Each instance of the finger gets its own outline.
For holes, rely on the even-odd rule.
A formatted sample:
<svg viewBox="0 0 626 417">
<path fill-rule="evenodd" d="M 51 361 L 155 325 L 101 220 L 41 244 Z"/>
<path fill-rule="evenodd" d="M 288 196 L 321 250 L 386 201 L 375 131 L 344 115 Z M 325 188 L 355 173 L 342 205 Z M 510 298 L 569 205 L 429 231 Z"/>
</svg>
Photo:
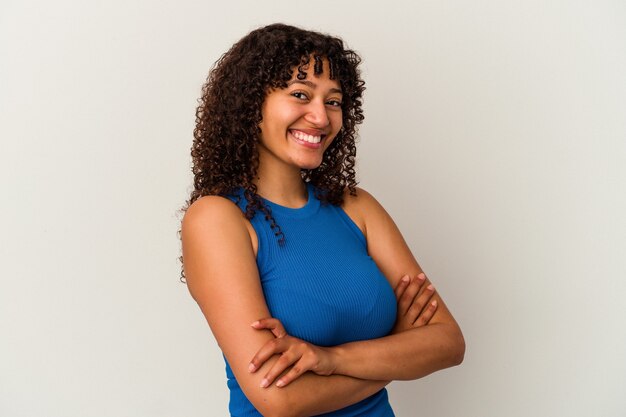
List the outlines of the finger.
<svg viewBox="0 0 626 417">
<path fill-rule="evenodd" d="M 266 329 L 271 330 L 275 337 L 279 338 L 287 335 L 285 328 L 279 320 L 275 318 L 263 318 L 252 323 L 251 326 L 257 330 Z"/>
<path fill-rule="evenodd" d="M 312 369 L 316 362 L 316 356 L 312 354 L 307 343 L 294 338 L 289 338 L 289 346 L 267 373 L 261 383 L 261 387 L 266 387 L 272 384 L 272 382 L 286 371 L 290 367 L 295 366 L 296 370 L 293 375 L 295 377 L 286 381 L 289 382 L 308 370 Z M 285 381 L 283 380 L 279 386 L 285 386 Z"/>
<path fill-rule="evenodd" d="M 250 363 L 248 368 L 250 372 L 254 372 L 260 368 L 266 361 L 274 355 L 283 352 L 287 349 L 286 342 L 286 338 L 276 338 L 267 342 L 260 348 L 252 359 Z"/>
<path fill-rule="evenodd" d="M 436 310 L 438 305 L 437 300 L 432 300 L 422 311 L 422 312 L 417 319 L 414 324 L 417 327 L 423 326 L 429 323 L 433 316 Z"/>
<path fill-rule="evenodd" d="M 314 364 L 309 360 L 305 354 L 300 360 L 295 363 L 289 371 L 276 382 L 276 387 L 283 387 L 287 385 L 299 377 L 307 371 L 312 369 Z"/>
<path fill-rule="evenodd" d="M 414 298 L 412 305 L 409 308 L 407 312 L 407 319 L 409 323 L 413 323 L 419 317 L 422 312 L 424 308 L 429 302 L 433 296 L 435 292 L 435 290 L 431 283 L 425 288 Z"/>
<path fill-rule="evenodd" d="M 410 277 L 406 274 L 399 282 L 396 287 L 394 291 L 396 298 L 396 300 L 400 300 L 400 298 L 406 289 L 408 285 L 410 282 Z"/>
<path fill-rule="evenodd" d="M 285 351 L 269 370 L 262 380 L 260 384 L 260 388 L 265 388 L 271 385 L 277 377 L 278 377 L 282 374 L 292 365 L 301 359 L 302 355 L 295 349 L 291 349 L 286 351 Z"/>
<path fill-rule="evenodd" d="M 398 314 L 402 316 L 406 315 L 421 287 L 425 280 L 425 276 L 421 273 L 416 279 L 412 279 L 411 282 L 406 289 L 398 302 Z"/>
<path fill-rule="evenodd" d="M 419 290 L 419 284 L 414 278 L 407 287 L 398 302 L 398 315 L 404 317 L 407 312 Z"/>
</svg>

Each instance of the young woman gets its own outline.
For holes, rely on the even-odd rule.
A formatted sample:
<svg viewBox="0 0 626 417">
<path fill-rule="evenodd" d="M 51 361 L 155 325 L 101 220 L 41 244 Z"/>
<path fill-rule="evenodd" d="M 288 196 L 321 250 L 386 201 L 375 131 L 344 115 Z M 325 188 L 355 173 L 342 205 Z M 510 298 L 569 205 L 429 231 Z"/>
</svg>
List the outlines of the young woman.
<svg viewBox="0 0 626 417">
<path fill-rule="evenodd" d="M 251 32 L 225 53 L 211 69 L 198 110 L 192 150 L 194 186 L 182 224 L 183 264 L 186 281 L 226 358 L 231 416 L 393 416 L 384 387 L 392 380 L 411 380 L 460 363 L 464 354 L 464 341 L 458 325 L 422 271 L 389 215 L 371 195 L 356 186 L 354 166 L 356 126 L 363 121 L 361 102 L 364 85 L 358 69 L 360 58 L 337 38 L 276 23 Z"/>
</svg>

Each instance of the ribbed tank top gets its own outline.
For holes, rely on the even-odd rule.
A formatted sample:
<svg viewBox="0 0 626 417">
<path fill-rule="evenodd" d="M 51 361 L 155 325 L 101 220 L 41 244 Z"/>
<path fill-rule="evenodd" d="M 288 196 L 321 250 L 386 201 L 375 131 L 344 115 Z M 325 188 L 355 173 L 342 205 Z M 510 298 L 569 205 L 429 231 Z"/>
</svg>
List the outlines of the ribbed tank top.
<svg viewBox="0 0 626 417">
<path fill-rule="evenodd" d="M 257 264 L 264 294 L 271 316 L 280 320 L 289 334 L 319 346 L 333 346 L 349 342 L 382 337 L 390 333 L 396 318 L 396 301 L 392 288 L 373 260 L 368 254 L 366 240 L 362 232 L 340 207 L 329 204 L 323 204 L 315 197 L 313 185 L 307 184 L 308 200 L 305 206 L 295 209 L 282 206 L 263 199 L 285 236 L 285 245 L 280 245 L 263 213 L 257 212 L 251 222 L 258 238 Z M 388 401 L 387 391 L 383 389 L 370 397 L 348 407 L 323 415 L 337 417 L 352 417 L 361 416 L 390 417 L 394 415 Z M 229 409 L 232 416 L 241 417 L 262 416 L 245 396 L 226 360 L 227 384 L 230 390 Z M 245 211 L 246 199 L 240 194 L 229 197 Z"/>
</svg>

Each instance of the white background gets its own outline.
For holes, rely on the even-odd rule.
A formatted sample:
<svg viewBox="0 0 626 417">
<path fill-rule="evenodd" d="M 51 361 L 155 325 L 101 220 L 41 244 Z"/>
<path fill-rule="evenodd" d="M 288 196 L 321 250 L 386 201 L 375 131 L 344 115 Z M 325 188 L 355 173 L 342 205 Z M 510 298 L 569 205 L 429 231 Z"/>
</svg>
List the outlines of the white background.
<svg viewBox="0 0 626 417">
<path fill-rule="evenodd" d="M 267 2 L 253 1 L 0 1 L 0 9 L 0 281 L 0 416 L 7 417 L 180 417 L 226 416 L 227 400 L 223 360 L 206 323 L 179 278 L 178 210 L 188 196 L 191 184 L 189 152 L 197 97 L 210 67 L 237 39 L 259 26 L 279 21 L 337 34 L 362 55 L 368 89 L 359 152 L 360 185 L 375 195 L 395 218 L 420 263 L 432 279 L 464 329 L 468 349 L 463 365 L 413 382 L 393 382 L 389 391 L 397 416 L 626 416 L 626 304 L 626 3 L 622 1 L 553 1 L 537 0 L 411 1 L 368 4 L 361 1 Z"/>
</svg>

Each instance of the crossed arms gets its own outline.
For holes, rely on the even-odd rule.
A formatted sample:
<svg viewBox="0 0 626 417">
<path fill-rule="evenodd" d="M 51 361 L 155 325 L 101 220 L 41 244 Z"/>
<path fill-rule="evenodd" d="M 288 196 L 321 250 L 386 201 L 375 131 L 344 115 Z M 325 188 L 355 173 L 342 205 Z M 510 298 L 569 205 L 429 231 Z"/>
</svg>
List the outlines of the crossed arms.
<svg viewBox="0 0 626 417">
<path fill-rule="evenodd" d="M 429 305 L 407 315 L 416 321 L 398 319 L 393 334 L 382 338 L 351 343 L 322 350 L 316 359 L 326 358 L 327 366 L 315 369 L 315 361 L 299 366 L 300 371 L 290 379 L 283 375 L 283 388 L 271 383 L 285 370 L 290 369 L 286 352 L 295 347 L 303 348 L 302 341 L 277 338 L 275 333 L 251 327 L 251 323 L 270 316 L 263 294 L 255 260 L 256 241 L 253 229 L 233 203 L 221 197 L 211 196 L 200 198 L 189 208 L 183 221 L 182 231 L 184 266 L 190 293 L 200 306 L 216 339 L 246 396 L 264 416 L 309 416 L 332 411 L 355 403 L 379 391 L 391 380 L 419 378 L 435 371 L 461 363 L 464 352 L 464 341 L 458 326 L 437 292 L 427 294 L 428 278 L 421 282 L 416 278 L 422 271 L 391 218 L 373 197 L 359 188 L 357 196 L 346 195 L 344 209 L 366 235 L 369 253 L 394 288 L 399 299 L 399 310 L 416 310 L 417 300 L 428 299 Z M 412 279 L 407 283 L 400 280 L 407 275 Z M 312 349 L 318 348 L 310 345 L 303 347 Z"/>
</svg>

